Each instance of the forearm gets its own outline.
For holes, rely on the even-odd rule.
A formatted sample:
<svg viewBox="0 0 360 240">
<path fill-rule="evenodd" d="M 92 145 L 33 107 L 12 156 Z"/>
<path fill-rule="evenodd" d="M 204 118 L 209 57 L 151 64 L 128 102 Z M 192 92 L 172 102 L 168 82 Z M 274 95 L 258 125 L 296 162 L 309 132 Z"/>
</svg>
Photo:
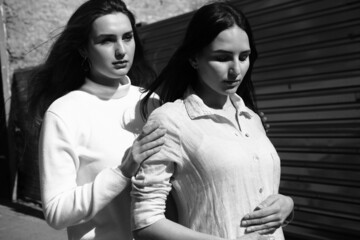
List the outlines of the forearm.
<svg viewBox="0 0 360 240">
<path fill-rule="evenodd" d="M 116 169 L 106 168 L 98 169 L 86 167 L 80 169 L 82 164 L 73 135 L 74 131 L 56 114 L 48 112 L 44 121 L 40 139 L 39 140 L 39 167 L 41 183 L 41 188 L 42 200 L 45 218 L 49 225 L 57 229 L 63 228 L 89 220 L 120 193 L 130 183 L 130 179 L 124 177 L 120 171 Z"/>
<path fill-rule="evenodd" d="M 222 238 L 203 233 L 197 232 L 181 225 L 164 218 L 156 222 L 149 226 L 134 231 L 133 233 L 135 240 L 185 240 L 183 239 L 192 240 L 225 240 Z"/>
<path fill-rule="evenodd" d="M 294 218 L 294 202 L 292 198 L 287 196 L 287 202 L 289 206 L 289 209 L 291 209 L 290 213 L 288 215 L 284 221 L 283 222 L 281 226 L 284 227 L 288 225 L 290 223 L 291 223 Z"/>
<path fill-rule="evenodd" d="M 60 229 L 87 221 L 91 219 L 117 196 L 120 192 L 124 190 L 129 183 L 130 182 L 123 177 L 118 175 L 118 173 L 111 169 L 106 169 L 99 173 L 94 181 L 80 186 L 69 187 L 69 185 L 65 185 L 51 184 L 52 180 L 49 179 L 43 186 L 43 205 L 45 218 L 49 225 L 56 229 Z"/>
<path fill-rule="evenodd" d="M 164 218 L 160 220 L 149 226 L 134 231 L 133 234 L 135 240 L 185 240 L 183 239 L 190 240 L 226 240 L 223 238 L 203 233 L 197 232 L 181 225 Z M 262 236 L 258 233 L 250 233 L 232 240 L 268 240 L 272 239 L 271 236 Z"/>
</svg>

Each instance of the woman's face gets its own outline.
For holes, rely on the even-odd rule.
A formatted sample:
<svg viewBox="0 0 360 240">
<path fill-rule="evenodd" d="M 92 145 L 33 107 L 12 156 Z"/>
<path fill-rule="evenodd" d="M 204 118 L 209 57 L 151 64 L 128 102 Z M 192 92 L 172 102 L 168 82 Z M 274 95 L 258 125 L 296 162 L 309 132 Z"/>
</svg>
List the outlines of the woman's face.
<svg viewBox="0 0 360 240">
<path fill-rule="evenodd" d="M 236 92 L 248 70 L 250 62 L 249 61 L 250 49 L 249 40 L 246 32 L 236 25 L 219 33 L 217 37 L 195 57 L 195 64 L 197 65 L 198 81 L 197 90 L 200 97 L 214 100 L 217 99 L 227 99 L 228 95 Z"/>
<path fill-rule="evenodd" d="M 90 69 L 90 79 L 100 84 L 112 86 L 116 85 L 124 79 L 124 77 L 129 71 L 132 65 L 135 51 L 135 42 L 133 34 L 133 30 L 129 19 L 124 13 L 114 13 L 99 17 L 93 22 L 92 29 L 86 51 L 87 56 L 91 64 Z"/>
</svg>

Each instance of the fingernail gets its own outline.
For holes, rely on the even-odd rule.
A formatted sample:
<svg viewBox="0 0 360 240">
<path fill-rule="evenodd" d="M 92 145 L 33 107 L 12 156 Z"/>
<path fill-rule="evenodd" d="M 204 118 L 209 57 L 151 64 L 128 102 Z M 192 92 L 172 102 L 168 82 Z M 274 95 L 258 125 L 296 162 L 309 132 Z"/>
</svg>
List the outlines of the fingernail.
<svg viewBox="0 0 360 240">
<path fill-rule="evenodd" d="M 241 226 L 246 226 L 247 224 L 247 222 L 245 221 L 241 221 Z"/>
<path fill-rule="evenodd" d="M 257 206 L 256 209 L 256 210 L 260 210 L 265 207 L 261 204 Z"/>
</svg>

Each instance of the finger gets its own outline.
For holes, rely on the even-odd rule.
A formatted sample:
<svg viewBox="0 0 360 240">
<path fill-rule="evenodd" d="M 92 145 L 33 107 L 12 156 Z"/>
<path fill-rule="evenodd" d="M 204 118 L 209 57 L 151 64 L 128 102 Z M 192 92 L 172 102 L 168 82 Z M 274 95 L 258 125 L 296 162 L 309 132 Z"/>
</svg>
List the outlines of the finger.
<svg viewBox="0 0 360 240">
<path fill-rule="evenodd" d="M 156 147 L 162 146 L 165 142 L 165 139 L 163 138 L 159 138 L 159 139 L 143 144 L 139 147 L 138 152 L 140 154 L 141 154 L 152 149 Z"/>
<path fill-rule="evenodd" d="M 249 226 L 265 224 L 269 222 L 273 222 L 280 221 L 280 219 L 277 211 L 271 209 L 269 210 L 262 210 L 256 211 L 250 214 L 248 214 L 249 217 L 245 219 L 245 217 L 241 220 L 241 224 L 239 224 L 243 227 L 249 227 Z"/>
<path fill-rule="evenodd" d="M 247 222 L 260 219 L 265 217 L 276 213 L 276 209 L 270 206 L 271 207 L 264 207 L 260 205 L 252 212 L 247 214 L 243 217 L 242 222 Z"/>
<path fill-rule="evenodd" d="M 265 124 L 266 133 L 267 132 L 268 132 L 270 128 L 270 124 Z"/>
<path fill-rule="evenodd" d="M 241 221 L 241 227 L 249 227 L 247 228 L 254 227 L 258 227 L 257 230 L 262 229 L 264 228 L 260 227 L 261 226 L 268 224 L 276 224 L 273 226 L 277 225 L 281 225 L 280 219 L 275 215 L 271 215 L 266 217 L 252 220 Z"/>
<path fill-rule="evenodd" d="M 148 158 L 161 150 L 161 146 L 157 146 L 159 147 L 155 147 L 148 150 L 140 154 L 138 158 L 137 157 L 137 162 L 138 160 L 140 164 L 142 162 L 144 161 Z"/>
<path fill-rule="evenodd" d="M 268 206 L 272 204 L 280 198 L 282 196 L 279 194 L 273 194 L 269 196 L 262 202 L 260 204 L 264 206 Z"/>
<path fill-rule="evenodd" d="M 265 224 L 252 226 L 245 229 L 245 232 L 248 233 L 254 232 L 258 232 L 262 234 L 266 234 L 271 233 L 275 230 L 281 226 L 282 225 L 278 222 L 270 222 Z"/>
<path fill-rule="evenodd" d="M 278 201 L 280 196 L 277 194 L 273 194 L 275 195 L 271 195 L 268 197 L 257 206 L 254 210 L 255 211 L 261 209 L 265 209 L 273 205 L 274 205 L 275 202 Z"/>
<path fill-rule="evenodd" d="M 148 122 L 143 128 L 141 134 L 139 134 L 145 136 L 147 135 L 154 131 L 160 127 L 160 124 L 156 122 Z"/>
<path fill-rule="evenodd" d="M 273 234 L 278 228 L 273 227 L 275 228 L 270 228 L 258 231 L 257 232 L 262 235 L 267 234 Z"/>
<path fill-rule="evenodd" d="M 146 136 L 143 136 L 138 142 L 142 148 L 143 150 L 143 151 L 148 149 L 147 145 L 152 142 L 157 141 L 161 139 L 165 136 L 166 132 L 166 129 L 162 129 L 158 128 L 150 134 Z"/>
</svg>

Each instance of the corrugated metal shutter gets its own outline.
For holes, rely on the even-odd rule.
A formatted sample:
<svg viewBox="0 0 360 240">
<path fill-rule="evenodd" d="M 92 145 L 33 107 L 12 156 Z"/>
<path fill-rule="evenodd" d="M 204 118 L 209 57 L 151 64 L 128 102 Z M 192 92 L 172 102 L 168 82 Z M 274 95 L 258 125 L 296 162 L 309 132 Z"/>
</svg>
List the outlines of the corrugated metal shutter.
<svg viewBox="0 0 360 240">
<path fill-rule="evenodd" d="M 249 16 L 260 55 L 254 71 L 254 77 L 259 107 L 266 115 L 271 126 L 269 136 L 276 147 L 282 160 L 282 170 L 281 193 L 292 196 L 295 201 L 295 219 L 285 230 L 287 239 L 360 239 L 360 72 L 360 1 L 354 0 L 323 1 L 319 0 L 301 1 L 277 0 L 251 1 L 233 1 Z M 147 56 L 157 70 L 161 69 L 182 39 L 184 31 L 192 13 L 145 26 L 139 29 L 145 45 Z"/>
</svg>

